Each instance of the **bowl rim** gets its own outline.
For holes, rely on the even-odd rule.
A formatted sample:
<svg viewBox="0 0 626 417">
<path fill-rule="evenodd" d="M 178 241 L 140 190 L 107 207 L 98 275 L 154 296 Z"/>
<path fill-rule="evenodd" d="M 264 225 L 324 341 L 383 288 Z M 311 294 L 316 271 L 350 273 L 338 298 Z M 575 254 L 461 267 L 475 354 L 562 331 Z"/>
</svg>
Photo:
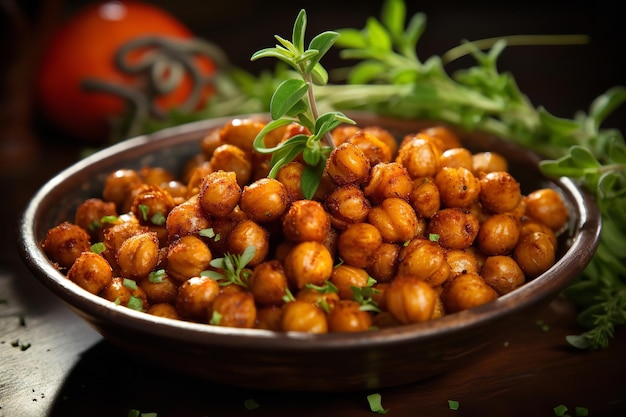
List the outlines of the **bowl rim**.
<svg viewBox="0 0 626 417">
<path fill-rule="evenodd" d="M 260 329 L 245 329 L 217 326 L 159 317 L 120 306 L 88 292 L 72 282 L 49 261 L 37 240 L 35 228 L 41 204 L 49 193 L 65 181 L 67 177 L 77 175 L 82 171 L 125 152 L 138 151 L 144 146 L 156 146 L 165 141 L 185 135 L 199 135 L 209 129 L 234 118 L 251 117 L 267 118 L 265 114 L 249 114 L 222 117 L 184 124 L 126 140 L 103 149 L 82 159 L 67 167 L 51 178 L 35 192 L 24 210 L 19 226 L 18 245 L 22 259 L 39 281 L 79 314 L 86 312 L 102 322 L 112 320 L 130 330 L 205 345 L 242 346 L 249 345 L 251 336 L 255 337 L 255 349 L 264 350 L 288 349 L 295 350 L 353 349 L 360 347 L 371 348 L 411 341 L 416 339 L 427 340 L 438 338 L 443 334 L 453 334 L 460 329 L 470 331 L 491 320 L 510 316 L 536 302 L 546 299 L 566 286 L 590 260 L 598 246 L 601 227 L 600 211 L 592 196 L 567 177 L 549 180 L 565 192 L 572 204 L 570 220 L 576 222 L 571 226 L 576 232 L 568 249 L 549 270 L 510 293 L 499 297 L 493 302 L 426 322 L 376 330 L 366 333 L 338 333 L 316 334 L 293 332 L 278 332 Z M 364 113 L 380 123 L 395 119 Z M 358 117 L 363 113 L 353 112 L 348 115 Z M 531 151 L 513 144 L 529 154 L 534 155 Z M 413 121 L 398 121 L 409 124 Z"/>
</svg>

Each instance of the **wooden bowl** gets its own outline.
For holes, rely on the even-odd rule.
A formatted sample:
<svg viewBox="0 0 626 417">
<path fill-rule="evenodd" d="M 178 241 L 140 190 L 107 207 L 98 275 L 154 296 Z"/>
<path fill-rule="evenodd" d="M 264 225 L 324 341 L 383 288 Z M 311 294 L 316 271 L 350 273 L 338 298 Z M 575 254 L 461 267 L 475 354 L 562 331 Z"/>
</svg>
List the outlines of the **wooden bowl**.
<svg viewBox="0 0 626 417">
<path fill-rule="evenodd" d="M 554 188 L 560 192 L 570 209 L 570 218 L 567 229 L 560 237 L 557 263 L 546 272 L 517 289 L 485 305 L 424 323 L 355 334 L 332 333 L 319 335 L 221 327 L 162 318 L 118 306 L 77 286 L 57 270 L 42 251 L 41 244 L 48 229 L 65 220 L 72 220 L 76 206 L 87 198 L 101 196 L 104 179 L 111 171 L 121 168 L 140 169 L 144 165 L 161 166 L 179 173 L 185 161 L 199 152 L 199 141 L 209 129 L 223 125 L 229 118 L 221 118 L 181 126 L 128 140 L 98 152 L 76 163 L 49 180 L 32 198 L 24 213 L 20 227 L 20 247 L 24 262 L 41 283 L 60 298 L 108 340 L 162 367 L 232 385 L 270 390 L 337 391 L 383 388 L 418 381 L 463 365 L 509 333 L 514 332 L 518 324 L 530 320 L 565 288 L 586 266 L 597 248 L 601 219 L 596 202 L 570 179 L 547 180 L 538 170 L 538 156 L 514 144 L 483 134 L 471 134 L 464 138 L 464 145 L 473 150 L 491 150 L 506 156 L 512 173 L 520 182 L 524 193 L 546 186 Z M 433 123 L 382 118 L 369 114 L 350 113 L 360 126 L 380 125 L 400 138 Z"/>
</svg>

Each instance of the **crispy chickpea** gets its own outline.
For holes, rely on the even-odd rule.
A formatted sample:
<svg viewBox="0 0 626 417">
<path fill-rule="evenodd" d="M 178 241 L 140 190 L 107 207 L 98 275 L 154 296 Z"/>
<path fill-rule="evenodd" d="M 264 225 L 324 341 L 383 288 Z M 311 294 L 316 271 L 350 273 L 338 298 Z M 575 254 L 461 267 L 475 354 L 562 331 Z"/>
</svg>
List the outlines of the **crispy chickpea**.
<svg viewBox="0 0 626 417">
<path fill-rule="evenodd" d="M 159 259 L 159 240 L 157 234 L 153 232 L 144 232 L 132 236 L 122 243 L 116 255 L 117 262 L 120 268 L 121 275 L 126 278 L 137 279 L 147 276 L 156 266 Z"/>
<path fill-rule="evenodd" d="M 102 256 L 92 252 L 86 251 L 80 254 L 66 274 L 68 278 L 82 288 L 93 294 L 98 294 L 112 281 L 112 269 L 108 262 Z"/>
<path fill-rule="evenodd" d="M 234 145 L 241 149 L 247 153 L 252 153 L 253 149 L 253 142 L 258 133 L 262 130 L 265 124 L 260 121 L 249 118 L 235 118 L 225 123 L 219 131 L 219 137 L 220 143 Z"/>
<path fill-rule="evenodd" d="M 249 290 L 252 293 L 257 304 L 265 306 L 274 305 L 281 305 L 288 286 L 288 281 L 282 264 L 276 260 L 271 260 L 261 263 L 254 267 L 253 271 L 249 279 Z"/>
<path fill-rule="evenodd" d="M 228 172 L 224 171 L 214 171 L 205 177 L 202 181 L 197 199 L 199 205 L 205 213 L 211 216 L 223 217 L 228 215 L 234 208 L 239 203 L 242 191 L 237 181 L 236 175 L 233 171 Z"/>
<path fill-rule="evenodd" d="M 401 249 L 397 275 L 414 277 L 423 281 L 432 286 L 442 285 L 451 275 L 450 267 L 446 261 L 445 255 L 445 251 L 438 243 L 425 239 L 417 238 Z"/>
<path fill-rule="evenodd" d="M 404 166 L 407 170 L 412 179 L 433 176 L 438 173 L 441 155 L 441 151 L 430 141 L 420 138 L 418 134 L 414 139 L 409 141 L 400 147 L 396 158 L 396 162 Z"/>
<path fill-rule="evenodd" d="M 321 203 L 313 200 L 299 200 L 292 203 L 282 219 L 282 230 L 284 237 L 288 240 L 296 242 L 311 241 L 323 241 L 326 237 L 331 227 L 330 218 L 328 214 Z"/>
<path fill-rule="evenodd" d="M 175 204 L 171 195 L 158 186 L 152 185 L 142 185 L 137 191 L 131 205 L 131 211 L 139 221 L 141 223 L 147 225 L 163 225 L 169 212 L 174 208 Z"/>
<path fill-rule="evenodd" d="M 340 298 L 345 299 L 353 299 L 353 291 L 352 287 L 361 288 L 368 286 L 369 276 L 366 270 L 345 264 L 342 264 L 333 268 L 332 273 L 330 278 L 330 282 L 337 287 Z"/>
<path fill-rule="evenodd" d="M 331 133 L 333 138 L 334 145 L 337 146 L 347 141 L 348 139 L 361 130 L 358 126 L 352 125 L 341 125 L 333 129 Z"/>
<path fill-rule="evenodd" d="M 474 175 L 478 176 L 482 173 L 497 172 L 504 172 L 508 171 L 508 163 L 504 157 L 497 153 L 493 152 L 478 152 L 473 155 L 473 167 L 472 171 Z"/>
<path fill-rule="evenodd" d="M 363 130 L 360 130 L 346 141 L 359 147 L 370 162 L 370 166 L 374 166 L 379 163 L 388 163 L 392 161 L 392 151 L 385 142 L 374 135 Z"/>
<path fill-rule="evenodd" d="M 207 270 L 212 259 L 212 253 L 208 247 L 199 237 L 192 235 L 188 235 L 177 239 L 169 245 L 167 253 L 167 266 L 166 271 L 170 277 L 174 278 L 176 281 L 183 282 L 192 277 L 199 276 L 202 271 Z"/>
<path fill-rule="evenodd" d="M 255 328 L 274 331 L 281 331 L 282 306 L 272 305 L 270 306 L 257 308 L 257 312 L 256 319 Z"/>
<path fill-rule="evenodd" d="M 338 293 L 330 290 L 322 290 L 308 286 L 305 286 L 304 288 L 298 291 L 295 295 L 296 300 L 308 302 L 316 305 L 320 307 L 324 306 L 328 306 L 330 308 L 341 299 Z"/>
<path fill-rule="evenodd" d="M 478 260 L 471 251 L 465 250 L 453 249 L 451 250 L 446 250 L 445 257 L 446 261 L 450 267 L 452 277 L 462 274 L 471 273 L 479 274 L 481 267 Z"/>
<path fill-rule="evenodd" d="M 281 327 L 282 331 L 291 331 L 313 333 L 328 333 L 328 324 L 326 315 L 322 309 L 316 305 L 305 301 L 296 300 L 285 304 L 282 308 Z"/>
<path fill-rule="evenodd" d="M 477 244 L 481 251 L 488 255 L 502 255 L 509 254 L 515 247 L 520 239 L 521 231 L 521 224 L 516 218 L 509 214 L 504 213 L 502 214 L 495 214 L 488 217 L 483 223 L 480 228 L 477 239 Z"/>
<path fill-rule="evenodd" d="M 355 332 L 368 331 L 372 326 L 372 315 L 368 312 L 360 309 L 360 304 L 353 300 L 341 300 L 335 304 L 328 314 L 327 318 L 329 331 L 334 332 Z"/>
<path fill-rule="evenodd" d="M 278 218 L 285 212 L 289 203 L 289 196 L 286 189 L 282 183 L 275 179 L 269 178 L 262 178 L 244 187 L 241 195 L 240 208 L 250 219 L 260 223 L 269 222 Z"/>
<path fill-rule="evenodd" d="M 140 225 L 136 218 L 132 215 L 123 220 L 105 229 L 103 235 L 103 242 L 110 251 L 116 254 L 123 243 L 125 241 L 129 238 L 137 234 L 147 232 L 148 228 L 145 226 Z"/>
<path fill-rule="evenodd" d="M 520 220 L 521 224 L 521 231 L 520 235 L 535 232 L 540 232 L 544 233 L 549 236 L 550 240 L 555 248 L 555 250 L 558 246 L 558 239 L 555 231 L 543 223 L 533 219 L 526 217 L 524 217 Z"/>
<path fill-rule="evenodd" d="M 220 128 L 213 128 L 206 133 L 203 137 L 200 142 L 200 146 L 201 154 L 205 159 L 209 159 L 212 155 L 216 148 L 223 144 L 220 138 Z"/>
<path fill-rule="evenodd" d="M 432 318 L 436 306 L 437 294 L 433 288 L 424 281 L 415 277 L 409 276 L 397 276 L 385 290 L 385 305 L 387 309 L 397 321 L 404 324 L 424 322 Z"/>
<path fill-rule="evenodd" d="M 533 232 L 522 235 L 517 245 L 514 250 L 513 255 L 515 259 L 526 276 L 533 278 L 541 274 L 550 268 L 555 263 L 555 248 L 549 235 L 541 232 Z"/>
<path fill-rule="evenodd" d="M 464 168 L 457 168 L 443 167 L 436 175 L 434 180 L 440 194 L 441 202 L 444 207 L 450 207 L 467 208 L 478 199 L 480 191 L 480 182 L 470 171 Z"/>
<path fill-rule="evenodd" d="M 522 198 L 519 182 L 513 176 L 507 172 L 501 171 L 486 173 L 480 177 L 480 190 L 479 199 L 485 211 L 492 213 L 501 213 L 513 211 L 519 204 Z"/>
<path fill-rule="evenodd" d="M 348 184 L 337 188 L 328 195 L 325 201 L 325 206 L 330 218 L 331 225 L 336 228 L 342 230 L 348 227 L 348 225 L 365 221 L 371 208 L 371 204 L 360 187 L 354 184 Z"/>
<path fill-rule="evenodd" d="M 472 214 L 464 210 L 453 208 L 446 208 L 437 212 L 430 220 L 428 227 L 428 233 L 432 235 L 437 235 L 439 244 L 445 248 L 450 249 L 464 249 L 472 245 L 478 234 L 480 226 L 477 218 Z"/>
<path fill-rule="evenodd" d="M 199 193 L 201 184 L 203 179 L 212 172 L 214 171 L 209 162 L 196 166 L 189 171 L 188 176 L 186 183 L 186 187 L 187 191 L 186 198 L 191 198 L 195 196 Z"/>
<path fill-rule="evenodd" d="M 125 205 L 128 196 L 132 189 L 135 189 L 143 183 L 139 175 L 135 170 L 125 169 L 120 169 L 109 174 L 105 180 L 103 191 L 103 200 L 115 203 L 118 211 L 123 212 L 127 211 Z"/>
<path fill-rule="evenodd" d="M 161 184 L 161 188 L 165 191 L 169 193 L 172 197 L 176 205 L 180 204 L 186 200 L 188 196 L 188 190 L 187 186 L 182 181 L 176 180 L 171 181 L 167 182 Z"/>
<path fill-rule="evenodd" d="M 240 222 L 247 219 L 247 216 L 236 206 L 233 211 L 224 217 L 216 217 L 210 220 L 210 228 L 205 230 L 201 235 L 202 238 L 211 250 L 215 257 L 229 251 L 230 250 L 228 240 L 230 234 Z"/>
<path fill-rule="evenodd" d="M 208 277 L 200 276 L 196 276 L 188 279 L 181 284 L 175 297 L 174 303 L 180 316 L 186 319 L 201 321 L 206 320 L 207 315 L 212 306 L 215 299 L 220 292 L 220 286 L 216 281 Z"/>
<path fill-rule="evenodd" d="M 408 201 L 410 195 L 413 189 L 413 182 L 406 168 L 397 162 L 392 162 L 387 164 L 381 163 L 372 167 L 370 178 L 363 189 L 366 197 L 374 204 L 378 204 L 386 198 L 395 197 L 401 198 Z"/>
<path fill-rule="evenodd" d="M 308 284 L 321 285 L 331 276 L 333 268 L 333 259 L 331 254 L 327 247 L 320 242 L 312 241 L 307 242 L 302 242 L 294 246 L 287 255 L 284 261 L 284 270 L 291 285 L 299 290 L 303 288 Z"/>
<path fill-rule="evenodd" d="M 251 157 L 243 150 L 236 146 L 228 144 L 224 144 L 219 146 L 215 149 L 209 162 L 210 166 L 213 171 L 223 170 L 228 172 L 231 171 L 235 172 L 238 184 L 242 187 L 249 182 L 252 175 L 252 166 Z"/>
<path fill-rule="evenodd" d="M 471 152 L 467 148 L 459 147 L 448 149 L 442 153 L 440 160 L 440 167 L 450 167 L 457 168 L 462 167 L 471 171 L 473 168 L 473 156 Z"/>
<path fill-rule="evenodd" d="M 74 224 L 82 228 L 89 233 L 91 238 L 99 240 L 102 240 L 104 223 L 102 223 L 102 219 L 108 217 L 117 217 L 116 205 L 112 202 L 105 202 L 104 200 L 96 198 L 91 198 L 86 200 L 77 207 L 74 220 Z"/>
<path fill-rule="evenodd" d="M 69 268 L 82 253 L 90 250 L 91 243 L 89 234 L 81 227 L 69 222 L 63 222 L 58 225 L 48 230 L 45 238 L 42 244 L 42 248 L 48 257 L 62 267 Z"/>
<path fill-rule="evenodd" d="M 150 304 L 173 303 L 176 297 L 178 289 L 178 283 L 170 277 L 163 270 L 163 273 L 155 274 L 149 274 L 140 280 L 138 284 L 145 293 Z"/>
<path fill-rule="evenodd" d="M 340 233 L 338 240 L 338 245 L 337 249 L 340 257 L 348 264 L 354 266 L 362 268 L 366 268 L 371 262 L 372 257 L 375 252 L 383 243 L 382 237 L 379 230 L 371 224 L 367 223 L 358 223 L 351 225 Z"/>
<path fill-rule="evenodd" d="M 391 243 L 401 243 L 412 239 L 418 234 L 418 221 L 416 213 L 410 204 L 402 199 L 393 197 L 383 200 L 381 204 L 372 208 L 368 215 L 368 221 L 378 229 L 384 242 Z"/>
<path fill-rule="evenodd" d="M 333 183 L 339 186 L 347 184 L 362 184 L 368 180 L 370 168 L 370 161 L 359 147 L 348 142 L 344 142 L 332 150 L 327 159 L 325 169 Z"/>
<path fill-rule="evenodd" d="M 155 185 L 160 186 L 161 184 L 169 182 L 175 180 L 174 175 L 168 170 L 164 168 L 160 167 L 151 167 L 145 166 L 140 169 L 138 173 L 140 177 L 145 184 L 151 185 Z"/>
<path fill-rule="evenodd" d="M 172 241 L 184 236 L 193 235 L 197 235 L 200 231 L 211 227 L 211 223 L 204 213 L 199 204 L 198 199 L 194 197 L 174 207 L 167 216 L 165 225 L 168 235 L 169 240 Z"/>
<path fill-rule="evenodd" d="M 536 190 L 528 194 L 525 199 L 526 205 L 526 215 L 545 224 L 553 230 L 557 231 L 564 227 L 568 219 L 569 214 L 568 209 L 560 195 L 556 190 L 549 188 Z"/>
<path fill-rule="evenodd" d="M 269 234 L 267 230 L 257 223 L 251 220 L 248 219 L 238 222 L 228 236 L 228 251 L 234 254 L 242 254 L 248 246 L 255 246 L 255 251 L 254 255 L 248 263 L 249 266 L 254 266 L 264 261 L 269 251 Z"/>
<path fill-rule="evenodd" d="M 463 274 L 457 276 L 444 286 L 441 296 L 444 305 L 446 313 L 453 313 L 479 306 L 492 301 L 498 298 L 498 293 L 486 283 L 480 275 L 469 273 Z"/>
<path fill-rule="evenodd" d="M 396 138 L 387 130 L 379 126 L 367 126 L 361 129 L 364 133 L 370 134 L 376 137 L 385 143 L 389 147 L 392 157 L 395 157 L 398 147 L 398 143 Z"/>
<path fill-rule="evenodd" d="M 366 270 L 372 278 L 373 277 L 378 282 L 390 282 L 396 274 L 400 249 L 400 245 L 389 243 L 384 243 L 373 253 L 371 261 Z"/>
<path fill-rule="evenodd" d="M 424 218 L 429 219 L 440 209 L 441 205 L 439 190 L 430 176 L 424 178 L 416 179 L 413 183 L 413 188 L 409 200 L 412 206 L 418 215 Z"/>
<path fill-rule="evenodd" d="M 496 255 L 498 256 L 491 256 L 486 258 L 482 267 L 480 274 L 488 285 L 495 289 L 499 295 L 504 295 L 523 285 L 525 281 L 525 275 L 517 263 L 512 257 L 508 256 Z"/>
<path fill-rule="evenodd" d="M 119 277 L 113 277 L 109 283 L 102 290 L 99 295 L 103 298 L 110 301 L 115 302 L 120 305 L 127 307 L 132 297 L 141 300 L 141 309 L 144 310 L 149 306 L 147 296 L 141 287 L 138 287 L 134 280 L 129 280 Z"/>
<path fill-rule="evenodd" d="M 292 161 L 283 166 L 277 171 L 276 180 L 282 183 L 286 190 L 290 201 L 295 201 L 303 199 L 304 197 L 301 186 L 302 176 L 305 166 L 303 163 L 296 161 Z"/>
<path fill-rule="evenodd" d="M 180 320 L 181 318 L 175 306 L 171 304 L 167 303 L 161 303 L 155 304 L 150 305 L 146 311 L 147 313 L 155 316 L 177 320 Z"/>
<path fill-rule="evenodd" d="M 461 147 L 461 141 L 457 133 L 450 127 L 442 125 L 436 125 L 438 126 L 433 126 L 423 129 L 418 133 L 420 133 L 437 141 L 438 146 L 442 152 L 449 149 Z"/>
<path fill-rule="evenodd" d="M 218 294 L 215 298 L 207 318 L 210 323 L 222 326 L 241 328 L 253 328 L 256 323 L 256 316 L 257 312 L 253 295 L 247 291 L 231 291 Z"/>
</svg>

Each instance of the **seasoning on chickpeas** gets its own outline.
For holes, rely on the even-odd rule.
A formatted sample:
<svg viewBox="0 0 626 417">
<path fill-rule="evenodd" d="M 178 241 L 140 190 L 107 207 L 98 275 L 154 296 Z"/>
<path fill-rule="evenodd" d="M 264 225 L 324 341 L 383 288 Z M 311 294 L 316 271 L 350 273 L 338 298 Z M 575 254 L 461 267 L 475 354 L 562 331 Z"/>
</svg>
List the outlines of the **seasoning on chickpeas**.
<svg viewBox="0 0 626 417">
<path fill-rule="evenodd" d="M 334 131 L 336 146 L 327 157 L 319 187 L 310 200 L 303 197 L 304 160 L 300 155 L 270 175 L 270 156 L 254 151 L 254 139 L 266 124 L 253 118 L 234 119 L 207 133 L 199 142 L 198 153 L 185 162 L 180 177 L 159 166 L 115 170 L 105 177 L 102 195 L 90 197 L 77 206 L 73 221 L 63 221 L 48 230 L 40 245 L 51 261 L 75 284 L 117 305 L 157 316 L 212 325 L 290 332 L 360 332 L 432 320 L 490 302 L 513 291 L 549 269 L 555 262 L 559 235 L 568 221 L 568 209 L 558 192 L 547 187 L 524 195 L 505 158 L 493 152 L 473 152 L 462 146 L 459 134 L 446 126 L 433 126 L 403 137 L 401 143 L 382 127 L 339 126 Z M 272 132 L 263 139 L 269 148 L 307 131 L 293 122 Z"/>
</svg>

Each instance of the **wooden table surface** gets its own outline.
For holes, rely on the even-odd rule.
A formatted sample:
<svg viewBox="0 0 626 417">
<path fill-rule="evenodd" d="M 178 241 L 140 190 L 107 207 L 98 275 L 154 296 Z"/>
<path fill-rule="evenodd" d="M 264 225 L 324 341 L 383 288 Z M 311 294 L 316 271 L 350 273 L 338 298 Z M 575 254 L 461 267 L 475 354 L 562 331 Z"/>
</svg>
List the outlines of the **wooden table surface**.
<svg viewBox="0 0 626 417">
<path fill-rule="evenodd" d="M 136 358 L 106 341 L 34 279 L 22 263 L 16 248 L 16 226 L 23 207 L 38 186 L 77 158 L 76 146 L 47 138 L 47 131 L 32 131 L 27 115 L 13 113 L 19 102 L 4 99 L 0 114 L 0 217 L 3 221 L 0 243 L 0 417 L 79 416 L 125 417 L 132 408 L 161 417 L 241 416 L 372 416 L 366 397 L 372 392 L 336 393 L 300 393 L 266 392 L 230 387 L 173 373 Z M 580 332 L 571 305 L 558 299 L 537 316 L 531 318 L 477 360 L 426 381 L 379 391 L 389 416 L 554 416 L 554 407 L 565 405 L 573 417 L 577 406 L 587 409 L 589 416 L 626 416 L 626 330 L 620 327 L 609 349 L 591 352 L 576 350 L 567 344 L 564 336 Z M 453 8 L 439 12 L 429 3 L 431 24 L 426 35 L 425 56 L 442 51 L 445 42 L 491 36 L 527 27 L 531 15 L 537 31 L 550 32 L 550 28 L 566 33 L 577 30 L 576 23 L 594 22 L 592 28 L 607 36 L 596 39 L 595 48 L 531 50 L 523 49 L 518 56 L 514 54 L 503 63 L 519 69 L 519 82 L 534 102 L 569 117 L 610 86 L 626 81 L 623 56 L 613 43 L 620 32 L 622 41 L 624 31 L 604 24 L 616 15 L 601 8 L 614 3 L 600 0 L 587 16 L 579 3 L 566 6 L 568 13 L 536 5 L 520 15 L 509 10 L 508 21 L 499 16 L 497 7 L 484 12 Z M 247 25 L 232 25 L 233 15 L 212 16 L 213 30 L 203 23 L 209 15 L 195 12 L 197 4 L 180 10 L 191 26 L 225 47 L 243 42 L 233 31 L 265 32 L 253 39 L 263 46 L 271 44 L 274 24 L 256 19 L 260 5 L 243 16 Z M 235 46 L 229 50 L 236 64 L 245 61 L 256 45 L 244 50 Z M 342 28 L 364 21 L 362 16 L 332 15 Z M 338 26 L 311 15 L 311 23 L 326 30 Z M 450 410 L 448 400 L 459 401 L 459 410 Z M 246 410 L 246 401 L 254 400 L 259 408 Z M 501 22 L 492 32 L 486 30 L 493 22 Z M 623 128 L 626 118 L 612 119 Z M 282 26 L 289 28 L 294 14 L 289 10 L 289 22 Z M 312 3 L 304 1 L 302 6 L 313 9 Z M 172 9 L 175 2 L 160 2 Z M 447 22 L 445 31 L 436 28 Z M 580 58 L 575 66 L 568 62 Z"/>
</svg>

